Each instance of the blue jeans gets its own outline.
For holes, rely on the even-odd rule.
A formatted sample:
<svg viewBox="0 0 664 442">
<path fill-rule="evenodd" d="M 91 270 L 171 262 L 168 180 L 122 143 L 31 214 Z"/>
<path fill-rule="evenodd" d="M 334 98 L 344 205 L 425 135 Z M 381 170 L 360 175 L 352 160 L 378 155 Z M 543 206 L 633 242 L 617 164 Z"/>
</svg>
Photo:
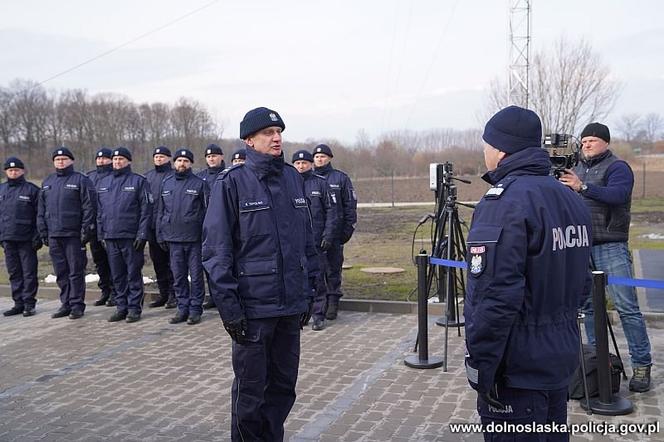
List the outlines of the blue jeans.
<svg viewBox="0 0 664 442">
<path fill-rule="evenodd" d="M 635 288 L 630 286 L 612 284 L 607 286 L 610 297 L 619 315 L 624 333 L 626 337 L 633 367 L 651 365 L 651 349 L 644 319 L 640 311 Z M 608 276 L 632 278 L 632 257 L 625 242 L 613 242 L 592 246 L 592 258 L 595 270 L 604 271 Z M 592 304 L 592 296 L 587 301 L 584 311 L 586 315 L 585 322 L 586 335 L 590 344 L 595 345 L 593 308 Z"/>
</svg>

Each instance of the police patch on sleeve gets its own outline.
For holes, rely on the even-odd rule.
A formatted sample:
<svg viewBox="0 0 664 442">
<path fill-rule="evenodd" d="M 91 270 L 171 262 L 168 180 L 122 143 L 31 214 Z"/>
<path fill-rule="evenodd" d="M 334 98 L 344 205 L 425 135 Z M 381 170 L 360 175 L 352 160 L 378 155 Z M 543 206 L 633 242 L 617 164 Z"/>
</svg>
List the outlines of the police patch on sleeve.
<svg viewBox="0 0 664 442">
<path fill-rule="evenodd" d="M 473 276 L 478 277 L 482 274 L 486 267 L 487 254 L 486 253 L 486 245 L 480 245 L 478 246 L 473 246 L 469 247 L 469 268 L 470 272 Z"/>
</svg>

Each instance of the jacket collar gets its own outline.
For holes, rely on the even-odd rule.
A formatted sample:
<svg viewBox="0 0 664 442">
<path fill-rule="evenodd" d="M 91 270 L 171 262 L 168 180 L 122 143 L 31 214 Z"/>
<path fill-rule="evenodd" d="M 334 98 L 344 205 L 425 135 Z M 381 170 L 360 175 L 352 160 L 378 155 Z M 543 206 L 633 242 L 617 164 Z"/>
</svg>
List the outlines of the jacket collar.
<svg viewBox="0 0 664 442">
<path fill-rule="evenodd" d="M 156 165 L 154 166 L 157 173 L 163 173 L 172 170 L 172 165 L 170 161 L 166 163 L 158 166 Z"/>
<path fill-rule="evenodd" d="M 611 150 L 606 149 L 608 150 L 599 155 L 594 157 L 588 158 L 582 157 L 581 159 L 584 164 L 588 167 L 591 167 L 597 164 L 603 160 L 613 155 L 611 151 Z"/>
<path fill-rule="evenodd" d="M 131 164 L 130 164 L 125 167 L 120 169 L 113 169 L 113 172 L 114 176 L 118 176 L 127 174 L 131 173 Z"/>
<path fill-rule="evenodd" d="M 96 172 L 99 173 L 108 173 L 112 171 L 113 169 L 112 164 L 110 163 L 105 165 L 100 166 L 96 166 Z"/>
<path fill-rule="evenodd" d="M 23 175 L 15 179 L 11 179 L 9 177 L 7 181 L 9 186 L 17 186 L 25 182 L 25 176 Z"/>
<path fill-rule="evenodd" d="M 540 147 L 530 147 L 509 155 L 499 162 L 498 166 L 495 170 L 485 173 L 481 178 L 492 185 L 496 184 L 508 175 L 548 175 L 551 168 L 548 152 Z"/>
<path fill-rule="evenodd" d="M 74 165 L 72 164 L 62 169 L 57 169 L 56 167 L 56 174 L 59 176 L 66 176 L 71 175 L 74 171 Z"/>
<path fill-rule="evenodd" d="M 187 178 L 193 174 L 191 167 L 190 169 L 187 169 L 183 172 L 176 172 L 174 173 L 176 180 L 183 180 Z"/>
<path fill-rule="evenodd" d="M 332 166 L 331 162 L 323 166 L 319 167 L 315 167 L 314 169 L 316 173 L 326 175 L 331 171 L 335 169 Z"/>
<path fill-rule="evenodd" d="M 258 152 L 252 148 L 246 148 L 246 166 L 253 170 L 257 175 L 259 180 L 271 175 L 279 175 L 282 173 L 284 166 L 284 156 L 283 151 L 279 156 L 275 156 Z"/>
</svg>

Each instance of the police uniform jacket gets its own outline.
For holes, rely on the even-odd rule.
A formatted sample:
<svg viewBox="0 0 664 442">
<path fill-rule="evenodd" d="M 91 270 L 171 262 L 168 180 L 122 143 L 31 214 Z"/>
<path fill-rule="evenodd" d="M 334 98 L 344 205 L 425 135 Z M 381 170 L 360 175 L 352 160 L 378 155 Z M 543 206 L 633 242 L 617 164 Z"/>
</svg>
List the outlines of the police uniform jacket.
<svg viewBox="0 0 664 442">
<path fill-rule="evenodd" d="M 183 173 L 177 172 L 166 177 L 163 182 L 158 202 L 157 237 L 160 242 L 201 242 L 202 226 L 209 198 L 209 187 L 206 181 L 194 175 L 190 169 Z"/>
<path fill-rule="evenodd" d="M 318 246 L 324 238 L 329 242 L 337 241 L 339 218 L 337 210 L 337 205 L 333 200 L 329 187 L 324 179 L 314 174 L 313 169 L 303 173 L 305 190 L 310 206 L 312 218 L 314 243 Z"/>
<path fill-rule="evenodd" d="M 144 176 L 131 172 L 131 166 L 115 170 L 98 183 L 98 203 L 99 207 L 97 219 L 98 235 L 98 240 L 113 239 L 140 239 L 147 240 L 152 213 L 152 197 L 149 184 Z"/>
<path fill-rule="evenodd" d="M 88 177 L 73 170 L 73 165 L 70 166 L 46 177 L 42 184 L 39 200 L 38 211 L 38 230 L 41 237 L 77 237 L 84 233 L 94 232 L 94 223 L 96 212 L 94 201 L 94 187 Z"/>
<path fill-rule="evenodd" d="M 145 174 L 145 177 L 149 183 L 149 187 L 154 198 L 155 198 L 160 194 L 163 181 L 166 177 L 174 173 L 171 162 L 158 166 L 156 166 Z M 150 225 L 149 240 L 152 241 L 156 240 L 156 229 L 157 211 L 158 207 L 155 203 L 152 207 L 153 212 L 151 218 Z"/>
<path fill-rule="evenodd" d="M 312 236 L 310 215 L 302 178 L 295 168 L 284 162 L 283 155 L 276 157 L 247 149 L 247 160 L 245 164 L 235 166 L 219 175 L 212 190 L 203 229 L 203 264 L 209 275 L 210 290 L 223 321 L 239 319 L 243 314 L 250 319 L 293 315 L 305 312 L 313 295 L 311 283 L 318 273 L 318 263 Z"/>
<path fill-rule="evenodd" d="M 566 387 L 578 364 L 579 336 L 577 325 L 577 312 L 590 290 L 589 262 L 591 243 L 591 220 L 589 210 L 578 195 L 549 175 L 550 164 L 547 151 L 535 146 L 512 154 L 502 160 L 494 171 L 486 174 L 484 178 L 493 185 L 476 207 L 467 241 L 468 284 L 464 310 L 466 325 L 466 369 L 471 386 L 481 392 L 488 392 L 494 383 L 522 389 L 551 390 Z"/>
<path fill-rule="evenodd" d="M 332 192 L 333 200 L 338 206 L 339 223 L 337 229 L 337 236 L 343 244 L 350 240 L 354 231 L 357 220 L 357 198 L 350 178 L 343 172 L 333 168 L 329 162 L 326 166 L 315 168 L 315 174 L 324 178 L 327 182 Z"/>
<path fill-rule="evenodd" d="M 10 179 L 6 182 L 0 184 L 0 241 L 33 241 L 38 237 L 36 220 L 38 208 L 39 191 L 39 187 L 26 180 L 24 176 L 14 179 Z"/>
<path fill-rule="evenodd" d="M 96 189 L 99 182 L 105 177 L 112 173 L 113 169 L 111 164 L 101 166 L 97 166 L 96 169 L 91 171 L 86 174 L 91 181 Z"/>
<path fill-rule="evenodd" d="M 225 163 L 222 159 L 221 165 L 218 167 L 209 167 L 205 169 L 199 171 L 196 175 L 205 181 L 207 181 L 210 186 L 213 184 L 216 179 L 217 175 L 221 172 L 226 169 Z"/>
</svg>

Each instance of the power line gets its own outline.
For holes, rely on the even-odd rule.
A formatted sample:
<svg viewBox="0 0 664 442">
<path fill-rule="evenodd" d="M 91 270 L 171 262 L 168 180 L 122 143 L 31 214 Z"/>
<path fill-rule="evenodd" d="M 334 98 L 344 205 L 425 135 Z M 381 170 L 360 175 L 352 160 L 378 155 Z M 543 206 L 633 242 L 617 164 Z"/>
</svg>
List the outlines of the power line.
<svg viewBox="0 0 664 442">
<path fill-rule="evenodd" d="M 52 80 L 69 73 L 79 68 L 95 61 L 129 45 L 166 28 L 205 9 L 218 2 L 220 0 L 214 0 L 177 18 L 167 23 L 142 34 L 106 51 L 65 70 L 58 73 L 36 84 L 35 87 L 40 86 Z"/>
</svg>

